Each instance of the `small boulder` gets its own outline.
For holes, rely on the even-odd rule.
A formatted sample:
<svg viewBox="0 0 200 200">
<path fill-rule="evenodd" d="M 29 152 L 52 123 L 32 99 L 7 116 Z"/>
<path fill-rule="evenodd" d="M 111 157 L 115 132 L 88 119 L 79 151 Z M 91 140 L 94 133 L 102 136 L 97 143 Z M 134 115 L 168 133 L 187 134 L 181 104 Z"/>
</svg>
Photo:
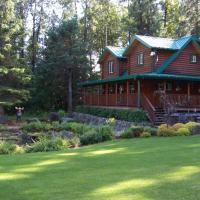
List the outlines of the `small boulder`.
<svg viewBox="0 0 200 200">
<path fill-rule="evenodd" d="M 60 115 L 56 112 L 52 112 L 51 114 L 50 112 L 49 121 L 52 122 L 59 121 L 57 122 L 61 123 L 61 119 Z"/>
<path fill-rule="evenodd" d="M 199 135 L 200 133 L 200 124 L 196 125 L 195 127 L 193 127 L 192 131 L 192 135 Z"/>
</svg>

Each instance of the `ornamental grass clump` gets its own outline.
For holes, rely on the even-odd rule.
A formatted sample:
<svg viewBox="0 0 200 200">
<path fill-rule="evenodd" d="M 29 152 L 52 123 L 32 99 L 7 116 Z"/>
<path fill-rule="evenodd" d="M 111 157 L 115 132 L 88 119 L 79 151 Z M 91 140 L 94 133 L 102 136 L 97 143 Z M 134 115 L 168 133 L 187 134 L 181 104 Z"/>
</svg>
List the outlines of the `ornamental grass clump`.
<svg viewBox="0 0 200 200">
<path fill-rule="evenodd" d="M 44 136 L 45 137 L 40 137 L 39 140 L 30 145 L 27 145 L 25 148 L 25 152 L 29 153 L 32 152 L 44 152 L 53 151 L 57 151 L 69 148 L 70 146 L 70 144 L 68 140 L 64 139 L 59 137 L 51 138 Z"/>
</svg>

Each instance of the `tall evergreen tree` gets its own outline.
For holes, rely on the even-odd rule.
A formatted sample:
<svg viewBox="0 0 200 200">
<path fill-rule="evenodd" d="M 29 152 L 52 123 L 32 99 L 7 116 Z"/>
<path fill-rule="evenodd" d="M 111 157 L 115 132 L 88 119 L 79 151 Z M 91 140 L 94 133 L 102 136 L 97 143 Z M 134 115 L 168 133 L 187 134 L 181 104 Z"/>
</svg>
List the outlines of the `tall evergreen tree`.
<svg viewBox="0 0 200 200">
<path fill-rule="evenodd" d="M 39 66 L 36 70 L 36 83 L 37 85 L 35 94 L 36 98 L 33 100 L 39 105 L 45 109 L 56 108 L 64 108 L 68 107 L 68 111 L 71 112 L 72 110 L 72 98 L 73 100 L 73 104 L 77 102 L 79 94 L 78 93 L 77 83 L 86 79 L 89 73 L 88 62 L 84 44 L 81 39 L 78 25 L 77 18 L 72 19 L 67 21 L 63 21 L 59 26 L 49 31 L 46 43 L 46 48 L 43 53 L 43 59 Z"/>
<path fill-rule="evenodd" d="M 4 2 L 0 1 L 0 106 L 7 107 L 17 104 L 21 103 L 27 100 L 29 96 L 29 92 L 24 88 L 27 83 L 30 79 L 30 77 L 28 74 L 28 70 L 24 64 L 24 62 L 21 56 L 21 52 L 20 39 L 21 37 L 20 32 L 21 22 L 20 20 L 16 20 L 15 15 L 15 6 L 14 1 L 10 0 L 5 0 Z"/>
<path fill-rule="evenodd" d="M 157 0 L 131 0 L 129 7 L 129 17 L 130 19 L 129 24 L 130 30 L 132 34 L 152 35 L 154 35 L 155 36 L 159 34 L 160 28 L 161 16 L 159 12 Z"/>
<path fill-rule="evenodd" d="M 180 25 L 179 30 L 182 31 L 182 35 L 189 34 L 199 35 L 200 37 L 200 0 L 183 0 L 181 1 L 182 13 L 182 20 Z"/>
<path fill-rule="evenodd" d="M 161 25 L 161 29 L 160 36 L 171 37 L 175 37 L 179 36 L 178 25 L 180 22 L 181 18 L 180 17 L 181 15 L 180 10 L 181 12 L 180 5 L 180 1 L 178 0 L 164 0 L 160 2 L 163 18 L 162 22 L 164 22 Z"/>
</svg>

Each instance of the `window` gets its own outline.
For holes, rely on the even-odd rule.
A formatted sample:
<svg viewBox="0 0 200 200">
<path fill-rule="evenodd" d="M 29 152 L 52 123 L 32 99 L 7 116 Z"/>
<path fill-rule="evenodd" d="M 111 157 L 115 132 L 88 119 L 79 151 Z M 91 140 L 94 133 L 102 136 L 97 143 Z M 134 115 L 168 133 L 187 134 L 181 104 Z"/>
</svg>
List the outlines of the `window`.
<svg viewBox="0 0 200 200">
<path fill-rule="evenodd" d="M 158 90 L 164 90 L 164 83 L 158 83 Z"/>
<path fill-rule="evenodd" d="M 144 63 L 144 54 L 143 53 L 139 53 L 137 56 L 137 65 L 143 65 Z"/>
<path fill-rule="evenodd" d="M 112 74 L 113 72 L 113 61 L 108 61 L 108 70 L 109 74 Z"/>
<path fill-rule="evenodd" d="M 129 90 L 130 94 L 133 94 L 135 91 L 134 83 L 130 83 L 129 89 L 130 91 Z"/>
<path fill-rule="evenodd" d="M 172 91 L 172 82 L 171 84 L 170 82 L 166 84 L 166 90 L 168 91 Z"/>
<path fill-rule="evenodd" d="M 197 55 L 193 54 L 191 54 L 190 57 L 190 63 L 197 63 Z"/>
</svg>

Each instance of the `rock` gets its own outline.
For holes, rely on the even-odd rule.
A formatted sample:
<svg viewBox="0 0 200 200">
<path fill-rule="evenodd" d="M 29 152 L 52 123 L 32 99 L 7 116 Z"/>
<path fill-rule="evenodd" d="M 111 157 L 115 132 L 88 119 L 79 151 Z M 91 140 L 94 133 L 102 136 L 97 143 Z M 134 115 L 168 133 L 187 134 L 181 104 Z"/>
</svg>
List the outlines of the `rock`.
<svg viewBox="0 0 200 200">
<path fill-rule="evenodd" d="M 55 131 L 51 131 L 50 134 L 52 137 L 62 137 L 68 139 L 72 139 L 74 137 L 74 133 L 69 131 L 64 131 L 66 130 L 62 131 L 58 131 L 60 132 Z"/>
<path fill-rule="evenodd" d="M 0 124 L 5 124 L 7 120 L 7 119 L 4 115 L 0 115 Z"/>
<path fill-rule="evenodd" d="M 74 119 L 81 122 L 82 123 L 84 123 L 98 126 L 99 125 L 106 125 L 107 118 L 100 117 L 92 115 L 86 114 L 81 113 L 73 112 L 72 116 L 73 118 Z M 148 124 L 143 124 L 145 123 L 139 124 L 134 124 L 136 123 L 120 120 L 116 120 L 116 122 L 113 128 L 115 132 L 116 136 L 119 136 L 123 130 L 124 130 L 134 125 L 150 125 Z"/>
<path fill-rule="evenodd" d="M 193 128 L 192 131 L 192 135 L 196 135 L 200 134 L 200 124 L 199 124 Z"/>
<path fill-rule="evenodd" d="M 57 121 L 61 123 L 61 119 L 60 115 L 56 112 L 52 112 L 52 114 L 51 112 L 49 118 L 50 122 L 52 122 Z"/>
</svg>

